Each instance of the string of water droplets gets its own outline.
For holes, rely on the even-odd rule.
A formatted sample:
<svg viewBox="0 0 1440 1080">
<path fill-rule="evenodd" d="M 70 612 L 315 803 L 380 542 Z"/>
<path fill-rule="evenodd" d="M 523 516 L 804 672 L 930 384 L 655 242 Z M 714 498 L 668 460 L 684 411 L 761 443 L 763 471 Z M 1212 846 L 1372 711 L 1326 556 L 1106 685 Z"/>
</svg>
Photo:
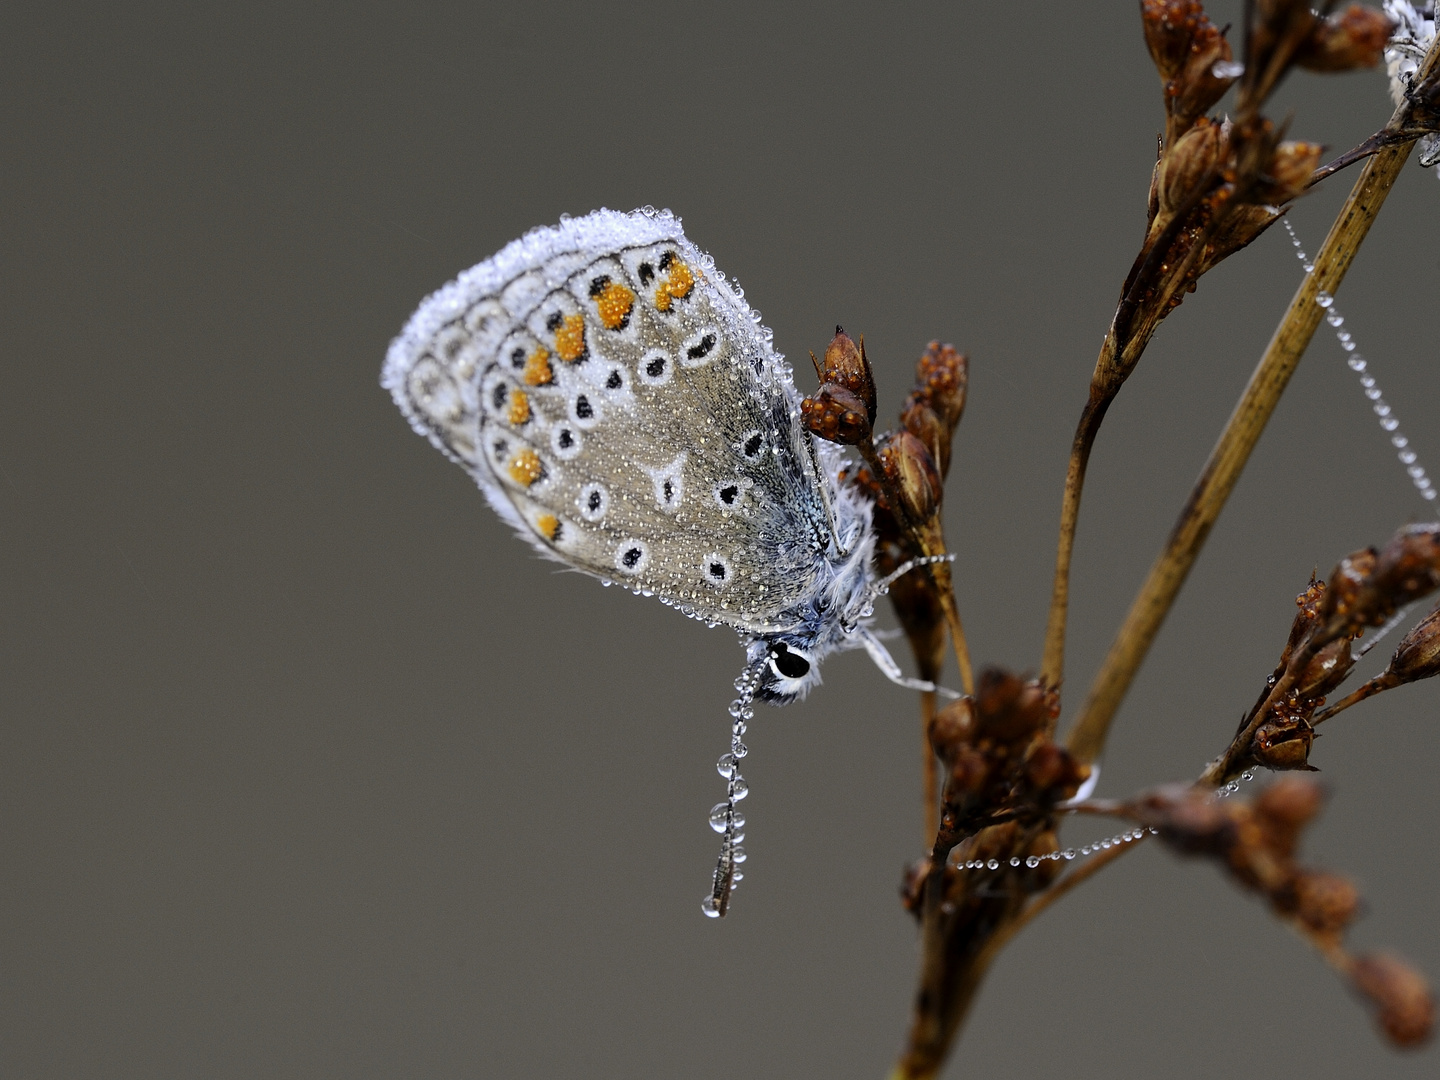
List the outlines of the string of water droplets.
<svg viewBox="0 0 1440 1080">
<path fill-rule="evenodd" d="M 1316 295 L 1316 303 L 1325 310 L 1325 321 L 1334 329 L 1337 341 L 1347 354 L 1347 364 L 1357 375 L 1364 394 L 1370 401 L 1381 426 L 1389 435 L 1390 441 L 1409 477 L 1423 499 L 1433 502 L 1437 496 L 1436 489 L 1400 428 L 1399 421 L 1370 371 L 1368 361 L 1356 351 L 1357 347 L 1350 332 L 1344 328 L 1345 321 L 1329 292 L 1321 291 Z M 1314 267 L 1287 215 L 1281 219 L 1306 274 L 1312 273 Z"/>
<path fill-rule="evenodd" d="M 1024 866 L 1033 870 L 1045 861 L 1070 861 L 1095 855 L 1102 851 L 1137 841 L 1149 835 L 1159 835 L 1159 830 L 1151 827 L 1140 826 L 1116 835 L 1075 848 L 1068 848 L 1040 855 L 1034 854 L 1025 857 L 1011 856 L 1007 861 L 996 858 L 968 860 L 954 864 L 957 869 L 968 871 L 997 871 Z M 1242 781 L 1249 782 L 1255 778 L 1255 769 L 1248 769 L 1238 778 L 1218 788 L 1212 795 L 1215 800 L 1226 798 L 1238 792 Z"/>
<path fill-rule="evenodd" d="M 713 874 L 711 891 L 702 902 L 702 910 L 707 917 L 718 918 L 726 914 L 731 893 L 744 876 L 740 868 L 747 857 L 743 846 L 745 818 L 735 805 L 749 794 L 749 789 L 739 770 L 739 763 L 749 752 L 741 737 L 747 732 L 747 723 L 754 715 L 752 704 L 764 670 L 763 662 L 749 666 L 736 680 L 735 686 L 740 695 L 728 707 L 732 720 L 730 750 L 717 760 L 717 771 L 728 782 L 726 799 L 712 808 L 709 817 L 710 828 L 723 835 L 721 851 Z"/>
</svg>

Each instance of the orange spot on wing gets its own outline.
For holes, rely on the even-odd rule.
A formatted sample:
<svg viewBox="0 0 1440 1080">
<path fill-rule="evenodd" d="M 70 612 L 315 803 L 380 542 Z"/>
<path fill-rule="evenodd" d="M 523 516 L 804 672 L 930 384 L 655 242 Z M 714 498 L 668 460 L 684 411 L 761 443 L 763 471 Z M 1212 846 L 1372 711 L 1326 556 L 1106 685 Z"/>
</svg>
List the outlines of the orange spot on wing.
<svg viewBox="0 0 1440 1080">
<path fill-rule="evenodd" d="M 586 347 L 583 317 L 577 313 L 565 317 L 562 326 L 555 331 L 555 342 L 556 352 L 563 361 L 573 363 L 585 357 Z"/>
<path fill-rule="evenodd" d="M 529 385 L 534 386 L 546 385 L 553 381 L 553 372 L 548 361 L 548 354 L 546 350 L 540 349 L 529 356 L 526 360 L 522 375 L 523 380 Z"/>
<path fill-rule="evenodd" d="M 517 453 L 508 464 L 508 473 L 514 481 L 522 486 L 529 487 L 541 478 L 544 473 L 543 465 L 538 456 L 533 450 L 526 448 Z"/>
<path fill-rule="evenodd" d="M 545 538 L 551 541 L 555 540 L 560 531 L 561 523 L 557 517 L 547 513 L 539 516 L 536 520 L 536 527 Z"/>
<path fill-rule="evenodd" d="M 674 259 L 668 269 L 666 279 L 656 288 L 655 303 L 659 311 L 669 311 L 674 299 L 682 299 L 689 295 L 694 285 L 694 276 L 688 265 L 679 259 Z"/>
<path fill-rule="evenodd" d="M 627 321 L 634 304 L 635 294 L 627 287 L 617 282 L 611 282 L 595 298 L 599 316 L 606 327 L 611 330 L 622 328 Z"/>
<path fill-rule="evenodd" d="M 522 426 L 531 419 L 531 410 L 528 397 L 523 391 L 514 390 L 510 395 L 507 419 L 512 426 Z"/>
</svg>

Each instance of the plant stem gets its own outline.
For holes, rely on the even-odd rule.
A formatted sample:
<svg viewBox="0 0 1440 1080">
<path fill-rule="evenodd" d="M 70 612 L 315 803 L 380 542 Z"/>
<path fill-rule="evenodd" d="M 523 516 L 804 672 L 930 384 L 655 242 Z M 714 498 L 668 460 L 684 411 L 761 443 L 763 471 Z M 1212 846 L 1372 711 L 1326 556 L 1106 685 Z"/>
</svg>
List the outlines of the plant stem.
<svg viewBox="0 0 1440 1080">
<path fill-rule="evenodd" d="M 1313 270 L 1303 280 L 1183 508 L 1167 544 L 1137 596 L 1095 680 L 1067 743 L 1081 761 L 1094 762 L 1103 748 L 1109 725 L 1186 577 L 1325 312 L 1315 299 L 1322 292 L 1334 295 L 1408 156 L 1413 142 L 1381 149 L 1367 162 L 1316 257 Z"/>
<path fill-rule="evenodd" d="M 1066 476 L 1052 593 L 1040 677 L 1041 682 L 1052 688 L 1059 686 L 1063 678 L 1065 642 L 1068 608 L 1069 578 L 1080 504 L 1088 462 L 1099 428 L 1113 396 L 1097 398 L 1092 392 L 1079 421 L 1074 437 Z M 1113 332 L 1107 336 L 1101 351 L 1113 349 Z"/>
</svg>

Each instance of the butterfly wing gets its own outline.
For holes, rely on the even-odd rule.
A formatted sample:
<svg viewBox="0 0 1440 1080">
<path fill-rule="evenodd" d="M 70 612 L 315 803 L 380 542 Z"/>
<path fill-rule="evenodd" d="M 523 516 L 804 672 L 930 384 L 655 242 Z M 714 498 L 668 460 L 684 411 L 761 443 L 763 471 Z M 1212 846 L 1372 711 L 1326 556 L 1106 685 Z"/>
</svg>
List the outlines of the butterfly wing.
<svg viewBox="0 0 1440 1080">
<path fill-rule="evenodd" d="M 678 220 L 667 212 L 601 212 L 528 234 L 427 299 L 389 350 L 382 380 L 416 429 L 473 475 L 497 511 L 543 553 L 583 571 L 658 597 L 703 619 L 759 633 L 786 629 L 823 584 L 831 527 L 823 478 L 801 420 L 790 371 L 741 295 L 684 236 Z"/>
</svg>

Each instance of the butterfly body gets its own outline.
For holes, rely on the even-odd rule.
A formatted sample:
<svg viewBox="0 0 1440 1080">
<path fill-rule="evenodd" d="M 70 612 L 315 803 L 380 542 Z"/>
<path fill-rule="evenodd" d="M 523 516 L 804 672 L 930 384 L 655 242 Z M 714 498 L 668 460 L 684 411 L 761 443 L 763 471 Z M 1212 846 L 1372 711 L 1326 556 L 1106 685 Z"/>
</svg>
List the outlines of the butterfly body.
<svg viewBox="0 0 1440 1080">
<path fill-rule="evenodd" d="M 818 662 L 830 651 L 866 644 L 862 624 L 873 600 L 871 507 L 837 480 L 840 452 L 804 430 L 790 370 L 741 294 L 691 242 L 669 211 L 600 212 L 530 232 L 426 299 L 390 348 L 381 379 L 415 429 L 470 473 L 500 516 L 545 556 L 740 632 L 750 665 L 764 669 L 757 695 L 781 704 L 803 694 L 819 681 Z"/>
</svg>

